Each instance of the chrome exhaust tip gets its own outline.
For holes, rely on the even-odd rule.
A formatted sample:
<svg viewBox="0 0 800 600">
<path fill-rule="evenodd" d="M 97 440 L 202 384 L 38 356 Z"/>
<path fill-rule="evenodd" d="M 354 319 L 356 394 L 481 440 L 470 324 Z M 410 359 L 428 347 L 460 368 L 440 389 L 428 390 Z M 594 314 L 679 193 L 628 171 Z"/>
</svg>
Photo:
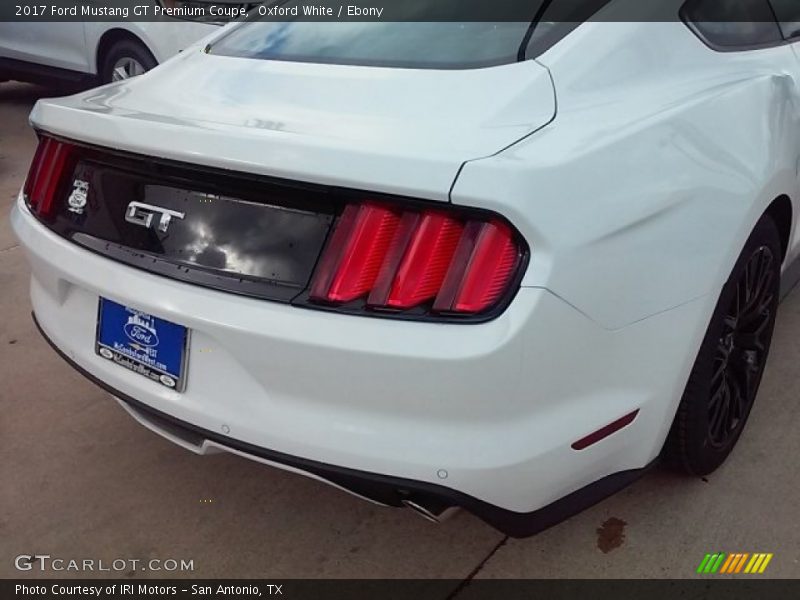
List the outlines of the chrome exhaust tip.
<svg viewBox="0 0 800 600">
<path fill-rule="evenodd" d="M 441 504 L 434 502 L 423 503 L 410 498 L 402 499 L 402 504 L 429 522 L 440 523 L 449 519 L 459 510 L 460 507 Z"/>
</svg>

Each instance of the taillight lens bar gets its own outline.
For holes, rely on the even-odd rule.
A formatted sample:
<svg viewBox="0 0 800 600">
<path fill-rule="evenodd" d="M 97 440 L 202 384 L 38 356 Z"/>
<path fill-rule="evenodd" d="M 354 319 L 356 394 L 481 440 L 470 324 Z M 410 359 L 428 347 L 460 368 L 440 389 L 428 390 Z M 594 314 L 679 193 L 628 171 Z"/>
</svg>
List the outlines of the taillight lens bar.
<svg viewBox="0 0 800 600">
<path fill-rule="evenodd" d="M 338 306 L 362 299 L 367 309 L 402 311 L 423 306 L 434 314 L 479 315 L 491 310 L 507 295 L 521 265 L 523 251 L 513 230 L 497 218 L 484 218 L 436 209 L 409 209 L 378 203 L 348 204 L 337 222 L 312 280 L 310 298 L 312 302 Z"/>
<path fill-rule="evenodd" d="M 23 188 L 23 194 L 30 209 L 39 216 L 45 218 L 52 216 L 56 208 L 56 201 L 58 193 L 62 189 L 65 178 L 71 174 L 77 161 L 77 148 L 70 144 L 62 142 L 46 136 L 42 136 L 31 164 L 27 178 Z"/>
<path fill-rule="evenodd" d="M 462 236 L 454 257 L 433 308 L 436 312 L 477 313 L 494 304 L 504 293 L 517 267 L 519 259 L 519 250 L 514 242 L 511 230 L 504 224 L 494 221 L 482 223 L 471 222 Z"/>
<path fill-rule="evenodd" d="M 372 289 L 382 264 L 400 221 L 400 216 L 387 208 L 368 204 L 347 206 L 336 228 L 323 256 L 317 276 L 312 283 L 311 296 L 336 303 L 346 303 L 366 294 Z"/>
</svg>

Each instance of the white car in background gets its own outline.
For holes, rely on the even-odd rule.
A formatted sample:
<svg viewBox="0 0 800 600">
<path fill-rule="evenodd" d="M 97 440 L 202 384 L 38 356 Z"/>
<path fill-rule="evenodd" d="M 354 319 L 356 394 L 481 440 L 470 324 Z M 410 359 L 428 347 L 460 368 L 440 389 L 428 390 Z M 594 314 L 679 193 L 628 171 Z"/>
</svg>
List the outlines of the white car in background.
<svg viewBox="0 0 800 600">
<path fill-rule="evenodd" d="M 451 507 L 464 507 L 510 535 L 532 534 L 631 483 L 660 457 L 696 476 L 721 466 L 745 428 L 767 359 L 779 297 L 797 277 L 800 201 L 800 17 L 796 0 L 661 0 L 609 0 L 596 20 L 572 25 L 542 18 L 530 23 L 242 23 L 145 75 L 68 98 L 39 101 L 30 116 L 41 143 L 12 214 L 13 227 L 30 260 L 32 311 L 42 333 L 68 362 L 114 395 L 138 422 L 195 453 L 226 451 L 319 479 L 381 504 L 407 507 L 436 520 Z M 673 15 L 662 22 L 628 22 L 626 14 L 656 7 Z M 431 0 L 431 7 L 457 10 L 460 0 Z"/>
<path fill-rule="evenodd" d="M 48 84 L 58 83 L 73 87 L 89 87 L 142 74 L 206 36 L 215 32 L 225 23 L 218 21 L 197 21 L 173 18 L 164 18 L 158 21 L 148 22 L 127 21 L 123 22 L 0 22 L 0 81 L 12 79 Z M 249 9 L 254 4 L 219 0 L 214 4 L 231 4 Z M 167 5 L 172 6 L 184 4 L 179 1 L 166 0 Z M 213 4 L 202 0 L 194 0 L 192 4 Z"/>
</svg>

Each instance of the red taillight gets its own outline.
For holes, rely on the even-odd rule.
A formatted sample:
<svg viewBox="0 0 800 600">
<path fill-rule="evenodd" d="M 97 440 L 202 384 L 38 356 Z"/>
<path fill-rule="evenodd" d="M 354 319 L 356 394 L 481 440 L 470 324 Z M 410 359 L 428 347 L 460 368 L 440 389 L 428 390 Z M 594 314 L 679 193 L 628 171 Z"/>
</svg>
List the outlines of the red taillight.
<svg viewBox="0 0 800 600">
<path fill-rule="evenodd" d="M 441 211 L 402 210 L 369 203 L 348 205 L 337 224 L 312 282 L 310 297 L 315 301 L 341 305 L 363 297 L 370 308 L 405 310 L 432 303 L 433 310 L 440 313 L 477 314 L 492 309 L 507 291 L 519 267 L 521 252 L 510 228 L 499 221 L 486 221 L 464 218 Z"/>
<path fill-rule="evenodd" d="M 24 186 L 23 191 L 25 198 L 30 205 L 31 192 L 38 177 L 42 162 L 42 158 L 50 144 L 54 141 L 49 138 L 42 138 L 38 145 L 31 164 L 29 170 Z"/>
<path fill-rule="evenodd" d="M 75 147 L 70 144 L 60 142 L 48 137 L 43 137 L 40 141 L 28 174 L 23 190 L 26 199 L 32 211 L 40 216 L 45 217 L 51 216 L 56 205 L 55 200 L 64 180 L 74 169 L 77 154 Z"/>
<path fill-rule="evenodd" d="M 457 312 L 476 313 L 481 312 L 492 306 L 505 291 L 517 267 L 519 252 L 509 228 L 498 222 L 488 222 L 482 223 L 470 222 L 462 238 L 448 273 L 434 304 L 434 310 L 438 312 Z"/>
<path fill-rule="evenodd" d="M 311 298 L 338 303 L 346 303 L 367 294 L 372 288 L 400 220 L 400 215 L 386 208 L 375 205 L 348 205 L 339 221 L 321 262 L 311 290 Z"/>
<path fill-rule="evenodd" d="M 397 255 L 384 262 L 380 277 L 380 285 L 376 285 L 368 299 L 368 304 L 372 306 L 385 306 L 402 309 L 411 308 L 434 298 L 439 291 L 462 233 L 463 225 L 460 221 L 440 213 L 428 212 L 421 215 L 406 212 L 402 220 L 408 224 L 409 231 L 400 233 L 398 243 L 393 244 L 396 248 Z"/>
</svg>

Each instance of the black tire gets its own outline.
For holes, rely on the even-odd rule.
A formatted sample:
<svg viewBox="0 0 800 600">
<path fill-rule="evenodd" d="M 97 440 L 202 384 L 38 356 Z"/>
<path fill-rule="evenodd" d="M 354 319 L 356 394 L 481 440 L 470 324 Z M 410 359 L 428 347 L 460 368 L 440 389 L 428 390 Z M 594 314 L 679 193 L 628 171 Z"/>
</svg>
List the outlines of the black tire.
<svg viewBox="0 0 800 600">
<path fill-rule="evenodd" d="M 752 408 L 768 357 L 779 299 L 782 253 L 779 232 L 773 220 L 765 215 L 756 225 L 724 286 L 691 373 L 662 454 L 669 465 L 691 474 L 700 476 L 713 472 L 726 460 L 739 438 Z"/>
<path fill-rule="evenodd" d="M 128 39 L 124 39 L 114 43 L 105 54 L 101 61 L 100 74 L 100 84 L 111 83 L 114 79 L 115 67 L 122 61 L 134 61 L 143 67 L 144 72 L 156 67 L 158 63 L 152 54 L 142 43 Z"/>
</svg>

